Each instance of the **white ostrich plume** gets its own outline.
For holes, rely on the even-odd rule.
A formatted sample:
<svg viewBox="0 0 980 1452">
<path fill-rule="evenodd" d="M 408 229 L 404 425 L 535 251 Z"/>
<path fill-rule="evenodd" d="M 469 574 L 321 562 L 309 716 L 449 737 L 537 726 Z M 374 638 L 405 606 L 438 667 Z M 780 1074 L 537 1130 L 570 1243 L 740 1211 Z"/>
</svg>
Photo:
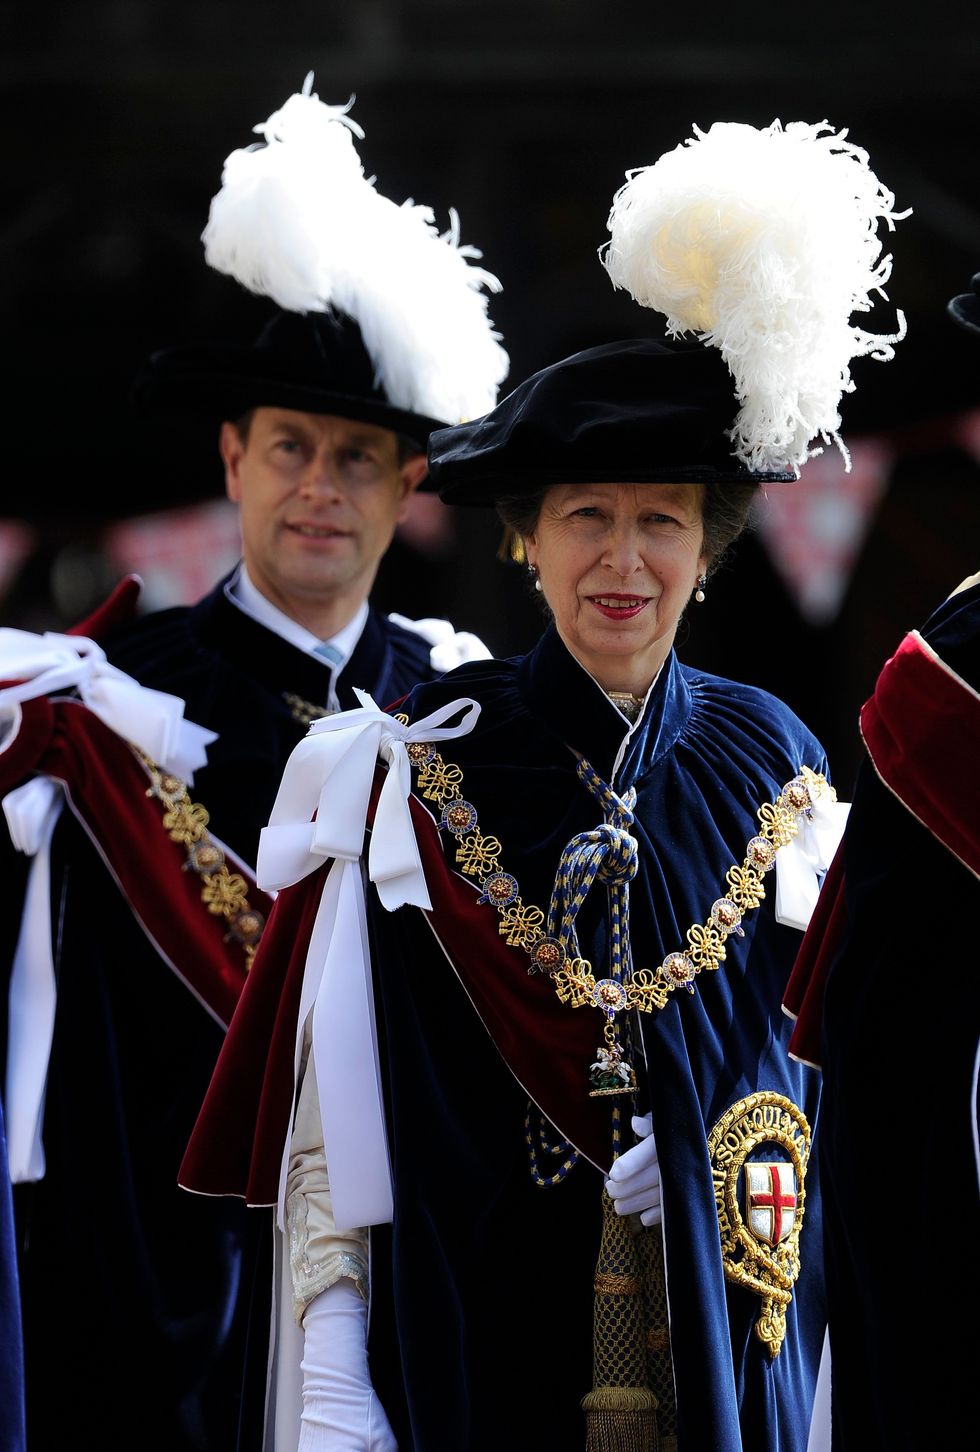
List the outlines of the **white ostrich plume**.
<svg viewBox="0 0 980 1452">
<path fill-rule="evenodd" d="M 350 106 L 326 106 L 313 91 L 310 73 L 303 88 L 255 130 L 265 143 L 232 152 L 225 161 L 221 189 L 213 198 L 203 239 L 207 264 L 291 312 L 340 311 L 357 321 L 379 383 L 392 405 L 450 423 L 481 416 L 493 407 L 510 362 L 487 316 L 487 293 L 501 290 L 497 278 L 473 262 L 482 256 L 475 248 L 460 245 L 458 217 L 451 211 L 449 229 L 440 235 L 430 208 L 407 201 L 400 207 L 377 191 L 373 179 L 366 179 L 353 139 L 364 134 L 348 114 Z"/>
<path fill-rule="evenodd" d="M 840 447 L 847 469 L 851 463 L 839 435 L 841 396 L 854 390 L 849 365 L 856 356 L 888 361 L 907 330 L 901 311 L 893 334 L 873 335 L 850 323 L 851 314 L 871 311 L 873 292 L 882 297 L 891 269 L 891 255 L 882 256 L 876 226 L 882 219 L 889 229 L 909 212 L 895 213 L 893 196 L 870 170 L 867 154 L 827 124 L 777 121 L 762 129 L 736 123 L 716 123 L 648 166 L 631 172 L 614 199 L 608 223 L 611 236 L 600 255 L 614 285 L 629 292 L 637 302 L 665 314 L 670 336 L 692 333 L 719 349 L 733 376 L 740 409 L 731 435 L 735 453 L 752 472 L 794 469 L 822 449 L 808 447 L 817 436 Z"/>
</svg>

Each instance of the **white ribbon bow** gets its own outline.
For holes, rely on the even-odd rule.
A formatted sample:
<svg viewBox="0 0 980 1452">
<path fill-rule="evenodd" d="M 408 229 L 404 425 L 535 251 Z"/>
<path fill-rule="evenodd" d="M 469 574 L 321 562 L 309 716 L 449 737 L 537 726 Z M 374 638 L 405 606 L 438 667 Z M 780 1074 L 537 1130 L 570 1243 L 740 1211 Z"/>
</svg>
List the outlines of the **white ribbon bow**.
<svg viewBox="0 0 980 1452">
<path fill-rule="evenodd" d="M 406 748 L 410 742 L 432 742 L 468 734 L 476 724 L 481 708 L 472 698 L 458 699 L 408 727 L 382 712 L 367 693 L 356 691 L 362 708 L 317 720 L 288 761 L 270 821 L 260 836 L 257 882 L 268 891 L 298 882 L 329 858 L 335 859 L 322 891 L 308 947 L 296 1033 L 294 1075 L 299 1073 L 304 1023 L 311 1014 L 312 1062 L 316 1074 L 334 1220 L 342 1231 L 390 1221 L 393 1203 L 379 1064 L 365 902 L 359 862 L 377 760 L 389 763 L 375 813 L 367 866 L 383 906 L 390 912 L 405 904 L 431 908 L 411 817 L 411 767 Z M 288 1137 L 281 1164 L 278 1211 L 282 1228 L 290 1148 Z M 445 725 L 463 712 L 456 726 Z"/>
<path fill-rule="evenodd" d="M 179 697 L 145 687 L 109 663 L 100 645 L 88 638 L 48 632 L 42 635 L 3 627 L 0 631 L 0 679 L 19 682 L 0 690 L 0 709 L 48 694 L 76 689 L 84 704 L 118 735 L 141 748 L 154 762 L 190 784 L 194 775 L 206 762 L 206 747 L 217 739 L 217 734 L 184 719 L 184 701 Z"/>
<path fill-rule="evenodd" d="M 778 922 L 802 930 L 806 929 L 817 900 L 822 876 L 830 866 L 843 834 L 850 804 L 835 801 L 830 793 L 824 793 L 814 799 L 812 806 L 798 818 L 799 833 L 778 851 L 776 858 L 776 894 L 775 915 Z"/>
<path fill-rule="evenodd" d="M 7 1070 L 5 1087 L 9 1166 L 12 1182 L 41 1179 L 45 1168 L 41 1133 L 46 1080 L 56 1008 L 56 986 L 50 926 L 50 843 L 64 801 L 61 785 L 38 775 L 4 796 L 2 804 L 13 846 L 32 858 L 10 983 Z M 46 695 L 75 689 L 86 706 L 119 736 L 143 749 L 158 765 L 189 782 L 206 760 L 206 748 L 218 735 L 184 719 L 184 702 L 178 697 L 144 687 L 108 662 L 104 651 L 90 638 L 1 628 L 0 633 L 0 679 L 18 682 L 0 690 L 0 719 L 9 718 L 12 729 L 2 744 L 5 749 L 22 724 L 20 703 Z"/>
<path fill-rule="evenodd" d="M 405 725 L 381 711 L 367 693 L 357 690 L 361 708 L 318 719 L 289 758 L 267 827 L 261 832 L 257 869 L 257 885 L 270 892 L 296 882 L 330 858 L 351 862 L 360 859 L 376 762 L 380 759 L 390 766 L 380 792 L 368 860 L 368 875 L 376 885 L 382 905 L 389 911 L 408 903 L 425 908 L 431 906 L 421 866 L 408 801 L 411 791 L 411 768 L 406 749 L 408 743 L 437 741 L 468 734 L 475 725 L 482 708 L 470 698 L 459 698 L 412 725 Z M 444 724 L 462 711 L 466 713 L 455 727 Z"/>
</svg>

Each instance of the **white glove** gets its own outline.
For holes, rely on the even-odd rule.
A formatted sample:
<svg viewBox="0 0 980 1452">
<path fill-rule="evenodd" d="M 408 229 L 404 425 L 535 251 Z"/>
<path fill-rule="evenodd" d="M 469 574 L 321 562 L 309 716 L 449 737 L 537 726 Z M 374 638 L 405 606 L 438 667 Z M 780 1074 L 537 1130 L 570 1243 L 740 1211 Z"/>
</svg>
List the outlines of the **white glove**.
<svg viewBox="0 0 980 1452">
<path fill-rule="evenodd" d="M 467 662 L 491 658 L 491 652 L 479 637 L 469 632 L 459 631 L 447 620 L 432 618 L 413 620 L 391 611 L 388 617 L 392 622 L 419 635 L 431 645 L 430 662 L 434 671 L 447 672 Z"/>
<path fill-rule="evenodd" d="M 366 1344 L 367 1306 L 350 1281 L 343 1277 L 311 1300 L 304 1315 L 305 1346 L 303 1361 L 303 1407 L 298 1452 L 397 1452 L 397 1445 L 383 1408 L 371 1385 Z"/>
<path fill-rule="evenodd" d="M 632 1129 L 641 1141 L 616 1159 L 605 1182 L 606 1190 L 613 1202 L 617 1213 L 623 1216 L 639 1212 L 642 1225 L 649 1227 L 662 1222 L 661 1194 L 661 1181 L 656 1148 L 652 1132 L 652 1116 L 632 1117 Z"/>
</svg>

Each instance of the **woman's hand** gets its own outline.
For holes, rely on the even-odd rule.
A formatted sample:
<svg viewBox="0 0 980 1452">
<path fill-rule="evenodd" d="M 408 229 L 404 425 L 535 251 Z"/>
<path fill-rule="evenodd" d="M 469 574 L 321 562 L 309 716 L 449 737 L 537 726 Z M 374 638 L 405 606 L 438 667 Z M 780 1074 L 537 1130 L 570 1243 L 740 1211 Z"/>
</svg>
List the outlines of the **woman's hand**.
<svg viewBox="0 0 980 1452">
<path fill-rule="evenodd" d="M 385 1413 L 370 1381 L 366 1344 L 367 1306 L 349 1279 L 340 1279 L 312 1300 L 304 1313 L 303 1402 L 299 1452 L 397 1452 L 397 1445 Z"/>
<path fill-rule="evenodd" d="M 618 1214 L 623 1215 L 639 1213 L 642 1224 L 648 1227 L 661 1223 L 662 1218 L 660 1174 L 655 1143 L 652 1132 L 652 1116 L 632 1117 L 632 1128 L 641 1141 L 616 1159 L 604 1184 Z"/>
</svg>

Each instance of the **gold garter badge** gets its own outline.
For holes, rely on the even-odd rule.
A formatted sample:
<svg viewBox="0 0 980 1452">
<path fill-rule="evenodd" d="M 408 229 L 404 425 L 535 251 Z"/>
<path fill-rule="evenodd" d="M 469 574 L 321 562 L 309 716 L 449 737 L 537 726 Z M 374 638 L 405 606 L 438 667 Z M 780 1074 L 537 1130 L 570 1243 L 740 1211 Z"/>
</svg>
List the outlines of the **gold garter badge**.
<svg viewBox="0 0 980 1452">
<path fill-rule="evenodd" d="M 786 1097 L 764 1090 L 737 1101 L 717 1122 L 707 1139 L 720 1232 L 725 1278 L 760 1295 L 763 1305 L 754 1330 L 773 1358 L 778 1355 L 785 1333 L 785 1315 L 800 1268 L 799 1243 L 805 1200 L 804 1182 L 812 1134 L 803 1112 Z"/>
</svg>

